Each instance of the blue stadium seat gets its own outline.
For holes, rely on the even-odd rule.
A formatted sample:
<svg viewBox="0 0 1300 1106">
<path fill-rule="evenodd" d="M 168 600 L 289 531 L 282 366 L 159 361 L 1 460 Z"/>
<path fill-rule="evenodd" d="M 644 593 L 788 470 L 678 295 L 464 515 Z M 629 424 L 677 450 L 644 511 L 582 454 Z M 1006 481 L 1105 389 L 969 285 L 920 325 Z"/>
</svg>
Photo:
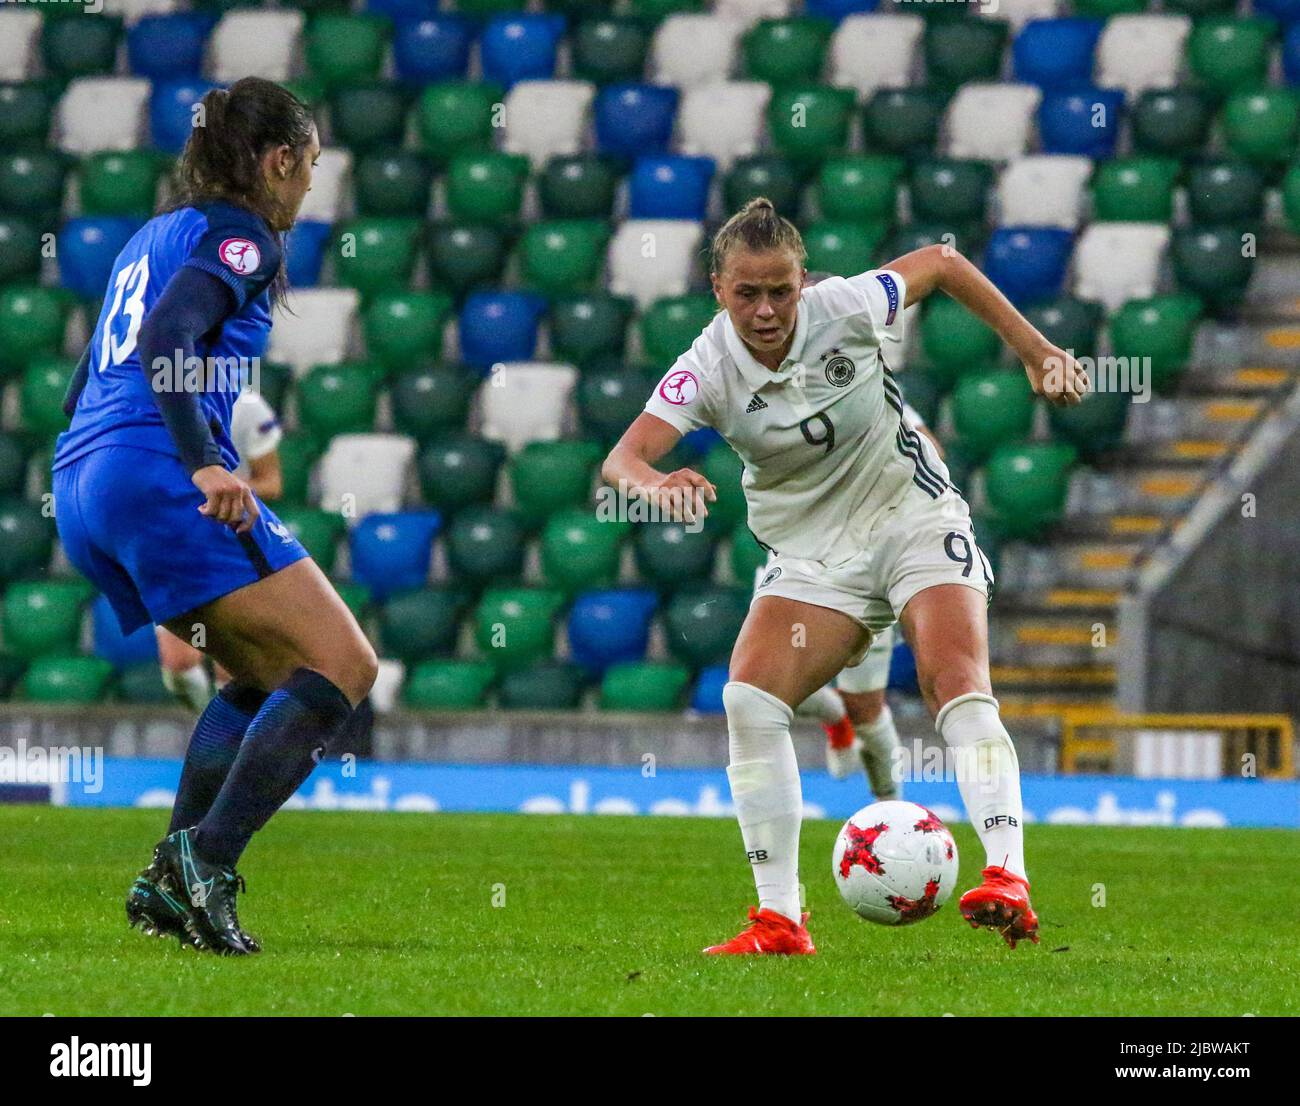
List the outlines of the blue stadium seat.
<svg viewBox="0 0 1300 1106">
<path fill-rule="evenodd" d="M 1300 86 L 1300 21 L 1296 21 L 1288 28 L 1282 44 L 1282 59 L 1284 72 L 1286 80 L 1291 86 Z"/>
<path fill-rule="evenodd" d="M 1088 88 L 1051 92 L 1044 96 L 1038 111 L 1038 124 L 1043 153 L 1080 155 L 1105 160 L 1113 155 L 1120 129 L 1124 100 L 1123 90 Z"/>
<path fill-rule="evenodd" d="M 595 129 L 598 146 L 603 152 L 627 157 L 664 152 L 671 138 L 678 101 L 678 91 L 673 88 L 645 84 L 625 83 L 609 85 L 600 90 L 595 102 Z"/>
<path fill-rule="evenodd" d="M 467 295 L 459 319 L 459 333 L 463 362 L 485 370 L 499 362 L 524 361 L 532 359 L 536 346 L 539 324 L 548 306 L 544 297 L 523 292 L 483 291 Z"/>
<path fill-rule="evenodd" d="M 656 593 L 649 589 L 629 588 L 584 592 L 577 596 L 569 613 L 567 635 L 572 660 L 594 675 L 615 663 L 644 659 L 647 650 L 651 623 L 657 603 Z"/>
<path fill-rule="evenodd" d="M 721 435 L 714 429 L 710 427 L 704 427 L 691 431 L 682 437 L 679 442 L 679 447 L 695 457 L 702 458 L 718 443 L 724 441 Z"/>
<path fill-rule="evenodd" d="M 565 23 L 563 16 L 543 14 L 516 13 L 493 18 L 484 30 L 480 45 L 481 64 L 485 78 L 507 87 L 521 80 L 550 79 L 555 73 L 557 47 L 564 33 Z"/>
<path fill-rule="evenodd" d="M 710 185 L 715 169 L 713 159 L 703 157 L 666 156 L 640 157 L 635 164 L 629 181 L 629 216 L 635 219 L 681 219 L 703 221 L 707 212 Z"/>
<path fill-rule="evenodd" d="M 127 50 L 130 69 L 136 75 L 155 81 L 186 77 L 197 77 L 201 74 L 205 45 L 216 19 L 215 13 L 174 13 L 166 15 L 146 16 L 130 28 L 127 35 Z"/>
<path fill-rule="evenodd" d="M 435 18 L 438 14 L 439 0 L 366 0 L 366 9 L 371 12 L 391 19 L 395 24 L 405 21 Z"/>
<path fill-rule="evenodd" d="M 157 642 L 153 625 L 149 624 L 128 635 L 123 635 L 118 620 L 105 596 L 99 595 L 92 606 L 93 646 L 95 655 L 110 662 L 117 669 L 140 663 L 157 662 L 158 658 Z"/>
<path fill-rule="evenodd" d="M 1284 26 L 1290 26 L 1300 21 L 1300 0 L 1252 0 L 1252 7 L 1254 15 L 1272 18 Z"/>
<path fill-rule="evenodd" d="M 61 283 L 78 297 L 96 301 L 104 295 L 117 255 L 146 220 L 130 216 L 77 217 L 67 221 L 59 232 L 57 244 Z"/>
<path fill-rule="evenodd" d="M 416 85 L 463 78 L 468 71 L 470 48 L 476 33 L 476 25 L 464 17 L 445 13 L 433 17 L 397 23 L 393 40 L 393 55 L 397 78 Z"/>
<path fill-rule="evenodd" d="M 332 224 L 310 220 L 299 220 L 287 234 L 286 269 L 290 286 L 309 287 L 319 284 L 326 249 L 333 229 Z"/>
<path fill-rule="evenodd" d="M 1013 46 L 1014 71 L 1017 80 L 1038 85 L 1045 89 L 1057 90 L 1090 84 L 1095 47 L 1104 25 L 1103 20 L 1082 18 L 1036 19 L 1027 23 L 1016 37 Z"/>
<path fill-rule="evenodd" d="M 723 689 L 729 679 L 728 668 L 724 664 L 704 668 L 700 672 L 692 693 L 690 704 L 692 709 L 701 713 L 714 714 L 724 714 Z"/>
<path fill-rule="evenodd" d="M 1073 245 L 1073 235 L 1064 229 L 1037 227 L 1002 227 L 993 232 L 987 247 L 983 267 L 985 274 L 1011 301 L 1019 306 L 1055 298 L 1061 290 Z"/>
<path fill-rule="evenodd" d="M 192 108 L 209 90 L 220 86 L 197 77 L 155 83 L 151 96 L 149 114 L 153 145 L 165 153 L 180 154 L 192 130 Z"/>
<path fill-rule="evenodd" d="M 431 563 L 433 543 L 441 527 L 442 517 L 438 511 L 424 510 L 398 513 L 376 513 L 365 516 L 350 530 L 349 541 L 352 580 L 368 588 L 373 602 L 382 603 L 395 593 L 422 588 L 427 582 Z"/>
<path fill-rule="evenodd" d="M 805 6 L 807 14 L 832 19 L 837 21 L 848 15 L 873 12 L 879 7 L 880 0 L 806 0 Z"/>
<path fill-rule="evenodd" d="M 915 658 L 909 646 L 899 635 L 892 650 L 888 680 L 888 688 L 911 694 L 920 694 Z"/>
</svg>

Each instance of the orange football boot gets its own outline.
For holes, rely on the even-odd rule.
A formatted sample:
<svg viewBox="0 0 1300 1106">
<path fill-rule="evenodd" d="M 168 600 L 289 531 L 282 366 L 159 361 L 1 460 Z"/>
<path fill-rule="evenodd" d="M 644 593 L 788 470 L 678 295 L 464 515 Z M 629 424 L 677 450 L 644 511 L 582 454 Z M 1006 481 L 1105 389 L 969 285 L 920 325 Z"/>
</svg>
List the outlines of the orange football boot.
<svg viewBox="0 0 1300 1106">
<path fill-rule="evenodd" d="M 745 955 L 752 954 L 807 955 L 816 951 L 806 927 L 808 912 L 802 915 L 800 923 L 796 923 L 776 911 L 751 907 L 748 913 L 749 923 L 741 933 L 727 942 L 704 949 L 705 953 L 711 955 Z"/>
<path fill-rule="evenodd" d="M 826 751 L 828 772 L 834 779 L 844 779 L 856 772 L 862 771 L 863 766 L 853 723 L 846 715 L 837 722 L 821 724 L 827 735 L 827 746 Z"/>
<path fill-rule="evenodd" d="M 1026 880 L 1009 872 L 1001 866 L 990 866 L 982 870 L 983 883 L 961 896 L 958 909 L 974 929 L 983 926 L 998 930 L 1013 950 L 1021 939 L 1039 943 L 1038 920 L 1029 900 L 1029 885 Z"/>
</svg>

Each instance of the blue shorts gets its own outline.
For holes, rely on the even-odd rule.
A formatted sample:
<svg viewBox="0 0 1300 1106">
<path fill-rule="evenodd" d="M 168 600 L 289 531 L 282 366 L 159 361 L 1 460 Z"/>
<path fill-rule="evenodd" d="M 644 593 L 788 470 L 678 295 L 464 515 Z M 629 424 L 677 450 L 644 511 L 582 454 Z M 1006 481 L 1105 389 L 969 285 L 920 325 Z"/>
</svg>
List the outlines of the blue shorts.
<svg viewBox="0 0 1300 1106">
<path fill-rule="evenodd" d="M 130 446 L 110 445 L 85 454 L 52 473 L 57 532 L 69 561 L 107 597 L 126 635 L 151 622 L 160 623 L 185 614 L 308 556 L 306 549 L 264 504 L 251 531 L 238 536 L 232 528 L 201 515 L 198 509 L 205 501 L 176 457 Z"/>
</svg>

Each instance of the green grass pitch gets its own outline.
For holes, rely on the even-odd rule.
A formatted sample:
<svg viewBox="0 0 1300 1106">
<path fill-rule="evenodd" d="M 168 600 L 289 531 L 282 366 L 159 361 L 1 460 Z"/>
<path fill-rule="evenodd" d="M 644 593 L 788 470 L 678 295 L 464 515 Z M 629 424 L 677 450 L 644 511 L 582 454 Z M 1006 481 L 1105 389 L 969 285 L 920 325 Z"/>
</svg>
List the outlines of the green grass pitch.
<svg viewBox="0 0 1300 1106">
<path fill-rule="evenodd" d="M 969 930 L 950 901 L 936 916 L 911 928 L 889 929 L 861 922 L 841 904 L 829 870 L 836 823 L 814 822 L 804 829 L 802 863 L 817 957 L 706 959 L 698 950 L 737 932 L 754 888 L 731 820 L 285 812 L 255 839 L 243 866 L 251 893 L 241 897 L 241 918 L 267 949 L 260 957 L 221 960 L 127 930 L 121 905 L 126 890 L 164 824 L 163 811 L 0 807 L 5 856 L 0 884 L 0 1014 L 119 1015 L 240 1014 L 367 1015 L 426 1014 L 1271 1015 L 1300 1013 L 1300 881 L 1293 877 L 1298 834 L 1287 831 L 1029 827 L 1030 865 L 1044 941 L 1011 952 L 993 932 Z M 957 825 L 962 889 L 976 881 L 981 858 L 972 830 Z"/>
</svg>

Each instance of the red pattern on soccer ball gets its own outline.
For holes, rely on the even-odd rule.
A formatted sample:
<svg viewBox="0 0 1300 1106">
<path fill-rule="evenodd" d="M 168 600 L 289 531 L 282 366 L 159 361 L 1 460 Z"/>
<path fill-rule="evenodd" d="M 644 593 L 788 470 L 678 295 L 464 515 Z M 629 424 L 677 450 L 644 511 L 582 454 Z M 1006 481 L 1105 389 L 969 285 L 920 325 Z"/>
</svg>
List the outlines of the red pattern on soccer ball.
<svg viewBox="0 0 1300 1106">
<path fill-rule="evenodd" d="M 939 908 L 935 901 L 939 888 L 939 880 L 932 879 L 927 882 L 923 896 L 918 900 L 912 900 L 904 896 L 898 895 L 889 896 L 887 902 L 898 912 L 900 922 L 909 923 L 924 919 L 935 913 Z"/>
<path fill-rule="evenodd" d="M 941 832 L 946 828 L 938 817 L 932 812 L 926 810 L 926 817 L 916 822 L 913 828 L 917 831 L 926 833 L 935 832 Z"/>
<path fill-rule="evenodd" d="M 885 822 L 864 829 L 850 822 L 846 826 L 848 844 L 841 858 L 839 871 L 842 878 L 847 878 L 855 865 L 859 865 L 872 874 L 879 874 L 883 872 L 883 865 L 874 852 L 874 845 L 879 836 L 889 828 Z"/>
</svg>

